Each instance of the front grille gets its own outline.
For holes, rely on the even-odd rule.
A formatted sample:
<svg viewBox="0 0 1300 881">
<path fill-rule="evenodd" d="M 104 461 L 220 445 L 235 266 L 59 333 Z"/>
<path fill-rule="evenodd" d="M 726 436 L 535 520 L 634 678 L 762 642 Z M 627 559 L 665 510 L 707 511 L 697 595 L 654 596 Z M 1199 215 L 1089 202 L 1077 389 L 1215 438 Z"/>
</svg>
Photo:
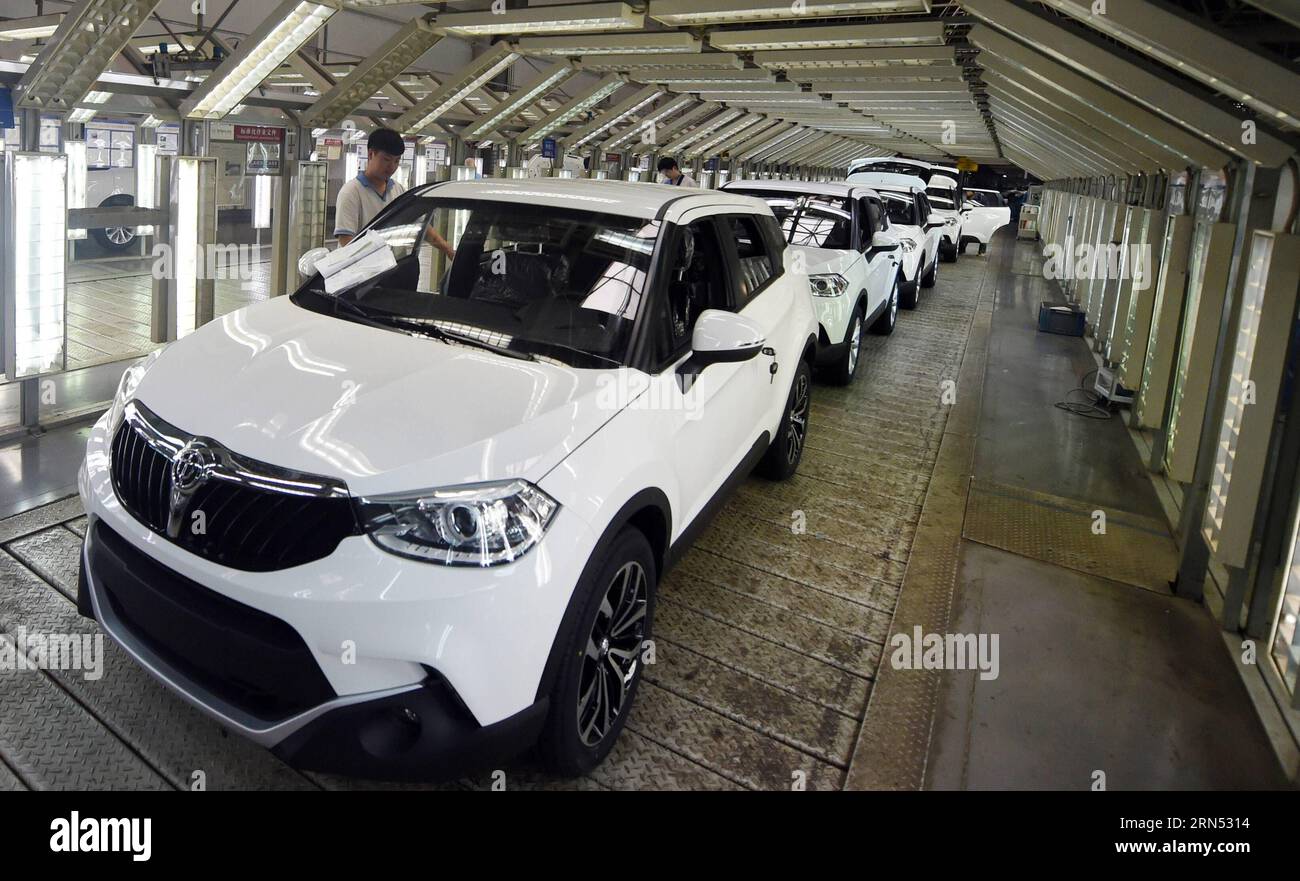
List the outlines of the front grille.
<svg viewBox="0 0 1300 881">
<path fill-rule="evenodd" d="M 341 482 L 291 471 L 242 458 L 209 439 L 196 438 L 166 423 L 138 402 L 132 402 L 111 444 L 111 473 L 115 493 L 125 509 L 148 528 L 195 554 L 228 567 L 248 571 L 271 571 L 299 565 L 329 556 L 345 536 L 359 533 L 351 499 Z M 174 503 L 174 460 L 188 444 L 201 443 L 211 462 L 205 478 Z"/>
<path fill-rule="evenodd" d="M 137 549 L 99 520 L 93 524 L 87 564 L 101 602 L 107 602 L 119 625 L 186 680 L 242 712 L 268 722 L 279 721 L 337 697 L 301 635 L 285 621 L 217 593 L 182 576 Z"/>
</svg>

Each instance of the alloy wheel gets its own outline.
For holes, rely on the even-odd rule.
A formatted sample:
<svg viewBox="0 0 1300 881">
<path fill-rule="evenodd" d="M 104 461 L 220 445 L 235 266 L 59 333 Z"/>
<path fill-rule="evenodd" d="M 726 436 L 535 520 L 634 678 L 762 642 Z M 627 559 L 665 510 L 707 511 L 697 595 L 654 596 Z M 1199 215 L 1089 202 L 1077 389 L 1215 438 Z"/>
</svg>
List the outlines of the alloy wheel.
<svg viewBox="0 0 1300 881">
<path fill-rule="evenodd" d="M 134 230 L 124 227 L 110 227 L 105 229 L 105 235 L 114 245 L 124 245 L 130 243 L 135 237 Z"/>
<path fill-rule="evenodd" d="M 787 462 L 792 465 L 799 461 L 806 433 L 809 405 L 809 381 L 807 375 L 800 375 L 798 378 L 790 411 L 787 430 Z"/>
<path fill-rule="evenodd" d="M 855 315 L 851 329 L 851 333 L 849 345 L 848 372 L 849 376 L 853 376 L 856 370 L 860 352 L 863 328 L 861 323 Z"/>
<path fill-rule="evenodd" d="M 628 694 L 639 668 L 639 657 L 644 636 L 648 597 L 647 574 L 639 562 L 632 561 L 625 564 L 616 572 L 606 590 L 588 638 L 580 675 L 577 708 L 578 733 L 585 746 L 594 747 L 610 732 L 626 706 Z"/>
</svg>

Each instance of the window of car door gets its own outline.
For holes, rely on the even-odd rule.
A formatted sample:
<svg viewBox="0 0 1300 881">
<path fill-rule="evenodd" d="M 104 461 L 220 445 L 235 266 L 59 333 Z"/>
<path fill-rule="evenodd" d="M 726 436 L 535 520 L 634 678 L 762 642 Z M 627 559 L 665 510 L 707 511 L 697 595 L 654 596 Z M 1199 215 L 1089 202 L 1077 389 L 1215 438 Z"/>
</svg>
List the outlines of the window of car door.
<svg viewBox="0 0 1300 881">
<path fill-rule="evenodd" d="M 671 255 L 666 262 L 664 296 L 658 298 L 655 339 L 653 343 L 654 361 L 658 369 L 662 369 L 689 352 L 694 324 L 700 313 L 708 309 L 732 310 L 731 274 L 728 270 L 730 255 L 722 245 L 721 234 L 713 217 L 692 222 L 683 229 L 675 230 L 670 243 Z"/>
<path fill-rule="evenodd" d="M 888 229 L 888 222 L 882 206 L 878 200 L 867 197 L 859 198 L 862 229 L 862 250 L 868 250 L 876 233 L 883 230 Z"/>
<path fill-rule="evenodd" d="M 777 229 L 775 237 L 770 229 L 765 231 L 764 225 L 775 226 L 774 218 L 766 218 L 772 222 L 766 225 L 762 216 L 748 214 L 729 214 L 718 217 L 723 232 L 724 248 L 731 250 L 734 256 L 726 264 L 732 269 L 734 311 L 743 310 L 746 305 L 770 286 L 781 271 L 785 238 Z"/>
</svg>

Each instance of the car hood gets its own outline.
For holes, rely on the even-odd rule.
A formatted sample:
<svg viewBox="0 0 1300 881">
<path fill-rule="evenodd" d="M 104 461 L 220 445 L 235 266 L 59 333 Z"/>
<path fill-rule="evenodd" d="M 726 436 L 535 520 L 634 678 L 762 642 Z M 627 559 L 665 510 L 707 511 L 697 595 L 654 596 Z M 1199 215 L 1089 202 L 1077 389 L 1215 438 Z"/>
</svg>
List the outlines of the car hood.
<svg viewBox="0 0 1300 881">
<path fill-rule="evenodd" d="M 268 463 L 344 480 L 357 496 L 514 478 L 538 480 L 617 412 L 602 392 L 620 379 L 617 371 L 584 369 L 508 358 L 483 350 L 413 336 L 318 314 L 280 297 L 221 317 L 167 348 L 140 381 L 134 397 L 178 429 L 217 440 L 237 453 Z"/>
<path fill-rule="evenodd" d="M 805 264 L 809 275 L 836 273 L 844 275 L 853 264 L 863 259 L 862 255 L 854 251 L 820 248 L 805 246 L 792 246 L 792 250 L 803 253 L 805 257 Z"/>
</svg>

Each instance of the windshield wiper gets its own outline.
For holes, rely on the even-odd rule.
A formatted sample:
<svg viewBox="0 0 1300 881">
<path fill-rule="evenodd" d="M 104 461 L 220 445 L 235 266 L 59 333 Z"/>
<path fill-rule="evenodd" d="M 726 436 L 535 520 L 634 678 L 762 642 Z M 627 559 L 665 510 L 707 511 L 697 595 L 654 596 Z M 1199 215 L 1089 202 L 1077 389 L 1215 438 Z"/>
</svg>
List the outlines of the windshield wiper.
<svg viewBox="0 0 1300 881">
<path fill-rule="evenodd" d="M 445 341 L 451 341 L 483 349 L 518 360 L 537 361 L 536 357 L 530 353 L 497 346 L 482 340 L 469 336 L 446 330 L 435 325 L 430 325 L 426 328 L 422 326 L 421 330 L 430 332 L 432 336 Z"/>
</svg>

